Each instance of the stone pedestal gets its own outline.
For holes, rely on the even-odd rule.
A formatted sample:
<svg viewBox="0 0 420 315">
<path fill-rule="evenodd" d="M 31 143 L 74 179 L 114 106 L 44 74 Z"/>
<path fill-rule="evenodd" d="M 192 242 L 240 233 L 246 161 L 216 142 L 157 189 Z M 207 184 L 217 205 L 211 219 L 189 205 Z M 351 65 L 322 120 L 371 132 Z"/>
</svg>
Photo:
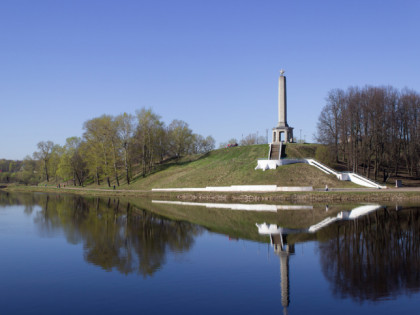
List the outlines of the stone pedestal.
<svg viewBox="0 0 420 315">
<path fill-rule="evenodd" d="M 280 143 L 281 141 L 286 142 L 293 142 L 293 129 L 295 128 L 289 127 L 276 127 L 274 128 L 273 129 L 273 134 L 272 143 Z M 283 139 L 282 138 L 282 134 L 284 134 Z"/>
</svg>

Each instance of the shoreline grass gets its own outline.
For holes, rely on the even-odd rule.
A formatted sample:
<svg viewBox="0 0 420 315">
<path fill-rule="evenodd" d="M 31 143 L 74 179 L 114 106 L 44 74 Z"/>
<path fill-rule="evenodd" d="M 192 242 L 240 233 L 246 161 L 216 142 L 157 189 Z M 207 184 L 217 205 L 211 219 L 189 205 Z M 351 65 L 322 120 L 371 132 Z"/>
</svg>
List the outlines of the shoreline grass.
<svg viewBox="0 0 420 315">
<path fill-rule="evenodd" d="M 268 192 L 264 193 L 260 192 L 184 192 L 154 192 L 150 190 L 98 189 L 93 189 L 86 187 L 74 187 L 58 188 L 51 186 L 8 186 L 2 191 L 11 192 L 37 192 L 61 194 L 75 194 L 89 196 L 132 197 L 152 199 L 159 198 L 165 200 L 213 201 L 236 202 L 254 203 L 261 202 L 267 203 L 282 202 L 286 201 L 291 202 L 309 203 L 320 202 L 395 202 L 399 203 L 404 202 L 420 202 L 420 190 L 375 190 L 377 189 L 335 191 L 289 192 Z"/>
</svg>

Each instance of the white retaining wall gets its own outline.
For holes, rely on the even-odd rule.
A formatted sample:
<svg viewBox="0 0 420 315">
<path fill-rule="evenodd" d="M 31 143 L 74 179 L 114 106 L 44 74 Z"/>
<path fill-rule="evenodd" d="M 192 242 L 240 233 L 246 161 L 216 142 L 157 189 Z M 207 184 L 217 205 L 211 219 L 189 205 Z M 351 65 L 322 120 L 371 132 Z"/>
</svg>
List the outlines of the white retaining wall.
<svg viewBox="0 0 420 315">
<path fill-rule="evenodd" d="M 279 187 L 275 185 L 234 185 L 230 186 L 219 186 L 200 188 L 155 188 L 151 191 L 172 192 L 184 192 L 182 191 L 189 192 L 272 192 L 289 191 L 293 192 L 302 191 L 312 191 L 313 187 L 309 186 L 305 186 L 301 187 L 298 186 L 294 187 Z"/>
</svg>

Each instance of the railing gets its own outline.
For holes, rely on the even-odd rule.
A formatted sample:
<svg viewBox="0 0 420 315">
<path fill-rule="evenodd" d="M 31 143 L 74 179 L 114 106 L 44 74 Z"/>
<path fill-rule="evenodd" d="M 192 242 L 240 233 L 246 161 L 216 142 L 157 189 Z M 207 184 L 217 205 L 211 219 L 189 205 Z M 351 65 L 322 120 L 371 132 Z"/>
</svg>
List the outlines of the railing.
<svg viewBox="0 0 420 315">
<path fill-rule="evenodd" d="M 339 173 L 325 165 L 313 159 L 306 159 L 309 164 L 314 166 L 318 168 L 324 172 L 328 174 L 332 174 L 338 177 Z"/>
<path fill-rule="evenodd" d="M 279 155 L 278 159 L 280 160 L 282 155 L 282 151 L 283 145 L 281 142 L 279 145 Z"/>
<path fill-rule="evenodd" d="M 372 185 L 373 186 L 377 188 L 383 189 L 388 187 L 381 185 L 378 183 L 362 175 L 352 172 L 350 173 L 349 171 L 349 175 L 358 178 L 360 180 Z"/>
<path fill-rule="evenodd" d="M 387 188 L 386 186 L 382 186 L 374 181 L 368 178 L 358 174 L 350 172 L 338 172 L 331 168 L 313 159 L 290 159 L 289 163 L 287 163 L 287 159 L 281 159 L 283 145 L 284 144 L 280 143 L 278 161 L 274 167 L 274 165 L 268 166 L 268 163 L 263 166 L 257 165 L 256 169 L 262 169 L 264 170 L 269 168 L 273 169 L 280 165 L 288 165 L 286 164 L 305 162 L 317 168 L 325 173 L 329 175 L 331 174 L 336 176 L 340 180 L 348 180 L 362 186 L 381 189 Z M 268 160 L 270 160 L 273 148 L 272 143 L 270 146 Z M 258 159 L 261 160 L 266 160 L 264 159 Z M 275 161 L 274 159 L 270 161 Z"/>
<path fill-rule="evenodd" d="M 353 172 L 336 172 L 336 171 L 321 163 L 313 159 L 306 159 L 307 162 L 311 165 L 316 167 L 322 171 L 327 174 L 331 174 L 335 175 L 338 179 L 343 180 L 348 180 L 355 183 L 363 186 L 382 189 L 387 188 L 386 186 L 383 186 L 376 182 L 368 178 Z M 347 174 L 346 178 L 342 175 L 346 175 Z"/>
</svg>

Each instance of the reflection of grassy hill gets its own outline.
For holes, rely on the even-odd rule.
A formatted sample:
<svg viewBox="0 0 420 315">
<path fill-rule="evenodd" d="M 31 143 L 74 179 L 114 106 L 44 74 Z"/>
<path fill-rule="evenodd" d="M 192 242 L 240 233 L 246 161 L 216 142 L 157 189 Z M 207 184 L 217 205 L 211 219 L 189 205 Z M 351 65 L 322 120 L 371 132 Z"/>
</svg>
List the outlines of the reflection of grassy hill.
<svg viewBox="0 0 420 315">
<path fill-rule="evenodd" d="M 352 183 L 339 181 L 333 176 L 327 175 L 313 167 L 305 164 L 294 164 L 280 167 L 275 170 L 264 171 L 254 170 L 258 159 L 266 158 L 268 154 L 268 145 L 247 146 L 228 148 L 216 150 L 204 155 L 185 158 L 160 165 L 154 173 L 144 178 L 139 177 L 129 186 L 125 185 L 121 188 L 134 189 L 143 189 L 177 187 L 204 187 L 208 186 L 273 184 L 281 186 L 304 186 L 323 187 L 327 184 L 332 187 L 354 187 Z M 288 144 L 286 150 L 287 158 L 315 157 L 317 145 Z"/>
<path fill-rule="evenodd" d="M 351 205 L 342 205 L 330 206 L 328 212 L 325 211 L 325 205 L 314 206 L 314 210 L 279 210 L 275 212 L 240 211 L 236 210 L 209 208 L 201 206 L 190 206 L 163 204 L 152 203 L 146 199 L 128 198 L 130 204 L 168 218 L 174 220 L 186 221 L 200 225 L 214 232 L 221 233 L 233 238 L 237 238 L 268 242 L 269 238 L 263 235 L 259 235 L 256 223 L 276 224 L 283 227 L 297 229 L 307 228 L 311 225 L 317 223 L 330 216 L 336 216 L 339 211 L 352 209 Z M 312 234 L 311 238 L 316 237 Z"/>
</svg>

